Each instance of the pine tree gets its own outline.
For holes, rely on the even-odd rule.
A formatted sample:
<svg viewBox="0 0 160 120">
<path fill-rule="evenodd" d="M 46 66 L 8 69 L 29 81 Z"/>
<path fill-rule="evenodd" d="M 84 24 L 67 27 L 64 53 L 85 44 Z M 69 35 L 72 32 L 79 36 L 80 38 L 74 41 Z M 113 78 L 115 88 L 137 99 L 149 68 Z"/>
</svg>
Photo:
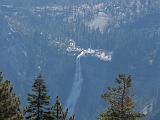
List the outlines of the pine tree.
<svg viewBox="0 0 160 120">
<path fill-rule="evenodd" d="M 29 95 L 28 93 L 28 103 L 29 105 L 27 106 L 26 115 L 26 119 L 31 120 L 46 120 L 50 119 L 50 115 L 49 104 L 50 96 L 47 95 L 47 90 L 45 85 L 44 80 L 41 74 L 39 74 L 35 80 L 32 87 L 32 91 Z"/>
<path fill-rule="evenodd" d="M 4 80 L 2 73 L 1 71 L 0 74 L 0 120 L 23 120 L 23 115 L 19 108 L 20 103 L 19 99 L 15 94 L 13 91 L 13 88 L 10 81 L 8 80 Z"/>
<path fill-rule="evenodd" d="M 68 118 L 67 113 L 68 115 L 68 109 L 64 110 L 63 111 L 63 106 L 62 106 L 58 96 L 56 98 L 55 104 L 52 106 L 51 111 L 52 115 L 54 116 L 54 120 L 75 120 L 74 116 L 72 116 Z"/>
<path fill-rule="evenodd" d="M 142 113 L 138 112 L 134 112 L 134 108 L 133 93 L 132 86 L 131 84 L 132 80 L 131 76 L 127 76 L 123 74 L 120 74 L 116 80 L 117 87 L 109 87 L 107 92 L 102 95 L 102 98 L 109 104 L 107 109 L 98 116 L 98 119 L 101 120 L 138 120 L 144 116 Z"/>
<path fill-rule="evenodd" d="M 70 117 L 69 120 L 75 120 L 75 119 L 74 115 Z"/>
<path fill-rule="evenodd" d="M 67 112 L 63 112 L 63 109 L 61 104 L 59 100 L 59 98 L 57 95 L 55 103 L 52 107 L 51 109 L 52 113 L 55 117 L 55 120 L 65 120 L 66 119 L 66 115 L 68 110 L 65 111 Z"/>
</svg>

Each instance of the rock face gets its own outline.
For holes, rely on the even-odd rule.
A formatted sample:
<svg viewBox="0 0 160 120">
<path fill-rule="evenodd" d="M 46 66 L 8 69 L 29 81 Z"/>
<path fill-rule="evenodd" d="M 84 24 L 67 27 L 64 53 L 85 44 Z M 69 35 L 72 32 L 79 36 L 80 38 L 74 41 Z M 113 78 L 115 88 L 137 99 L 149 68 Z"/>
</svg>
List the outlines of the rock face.
<svg viewBox="0 0 160 120">
<path fill-rule="evenodd" d="M 71 1 L 66 4 L 63 0 L 59 3 L 48 0 L 47 2 L 42 0 L 38 1 L 26 1 L 14 0 L 14 2 L 11 0 L 6 1 L 2 0 L 0 4 L 0 70 L 2 70 L 7 78 L 12 80 L 18 94 L 23 98 L 30 89 L 35 76 L 40 70 L 44 75 L 49 92 L 53 100 L 55 96 L 59 95 L 66 106 L 67 104 L 67 100 L 70 95 L 75 78 L 77 54 L 83 51 L 88 55 L 83 56 L 79 61 L 83 78 L 83 84 L 81 84 L 81 90 L 75 103 L 73 112 L 78 120 L 94 120 L 99 112 L 103 110 L 104 104 L 100 97 L 106 87 L 106 86 L 113 85 L 115 78 L 119 73 L 125 73 L 133 75 L 133 84 L 135 89 L 137 109 L 146 113 L 150 120 L 159 120 L 159 102 L 160 98 L 159 93 L 160 84 L 159 80 L 160 76 L 159 72 L 160 70 L 160 16 L 159 12 L 160 0 L 144 0 L 134 0 L 130 1 L 126 0 L 111 0 L 95 3 L 89 2 L 83 3 L 69 4 Z M 112 52 L 112 60 L 108 62 L 98 59 L 107 54 L 100 54 L 96 50 Z M 77 53 L 67 51 L 71 40 L 76 43 L 76 50 L 81 50 Z M 23 100 L 23 104 L 27 101 Z"/>
</svg>

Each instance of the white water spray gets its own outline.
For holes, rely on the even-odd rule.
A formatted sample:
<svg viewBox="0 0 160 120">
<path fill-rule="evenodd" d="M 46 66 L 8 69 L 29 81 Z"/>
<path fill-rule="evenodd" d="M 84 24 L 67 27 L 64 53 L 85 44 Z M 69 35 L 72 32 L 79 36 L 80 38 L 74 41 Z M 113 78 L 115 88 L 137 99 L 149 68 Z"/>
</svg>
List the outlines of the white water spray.
<svg viewBox="0 0 160 120">
<path fill-rule="evenodd" d="M 69 114 L 73 114 L 74 112 L 75 107 L 78 99 L 79 99 L 81 92 L 83 80 L 83 77 L 81 71 L 81 66 L 80 59 L 83 55 L 84 57 L 84 53 L 83 51 L 77 56 L 76 61 L 76 69 L 74 81 L 73 83 L 71 92 L 69 98 L 68 98 L 66 107 L 69 108 Z"/>
</svg>

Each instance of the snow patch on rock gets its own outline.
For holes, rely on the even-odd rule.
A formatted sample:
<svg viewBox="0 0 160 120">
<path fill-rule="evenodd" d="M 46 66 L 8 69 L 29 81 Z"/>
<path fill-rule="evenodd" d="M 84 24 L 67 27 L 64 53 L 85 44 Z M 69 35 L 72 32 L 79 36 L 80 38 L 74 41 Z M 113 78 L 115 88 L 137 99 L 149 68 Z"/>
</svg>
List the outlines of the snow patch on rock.
<svg viewBox="0 0 160 120">
<path fill-rule="evenodd" d="M 98 27 L 100 31 L 103 32 L 103 31 L 106 27 L 108 25 L 109 19 L 110 18 L 108 14 L 107 16 L 107 14 L 103 12 L 99 12 L 98 14 L 94 16 L 94 19 L 89 22 L 88 25 L 90 28 L 94 29 L 98 29 Z"/>
</svg>

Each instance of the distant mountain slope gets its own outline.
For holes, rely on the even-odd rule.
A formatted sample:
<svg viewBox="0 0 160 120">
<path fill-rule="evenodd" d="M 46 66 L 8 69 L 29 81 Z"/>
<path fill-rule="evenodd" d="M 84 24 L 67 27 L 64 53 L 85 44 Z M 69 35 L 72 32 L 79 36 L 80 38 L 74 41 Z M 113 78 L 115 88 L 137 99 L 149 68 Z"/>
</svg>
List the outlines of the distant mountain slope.
<svg viewBox="0 0 160 120">
<path fill-rule="evenodd" d="M 94 120 L 99 112 L 103 110 L 103 106 L 104 104 L 100 97 L 107 85 L 108 86 L 113 85 L 114 80 L 118 73 L 127 73 L 133 75 L 133 84 L 135 89 L 137 109 L 142 111 L 147 106 L 152 104 L 152 110 L 149 111 L 147 116 L 151 120 L 158 120 L 159 108 L 160 105 L 158 101 L 160 100 L 159 92 L 160 86 L 159 78 L 160 64 L 160 18 L 159 9 L 160 1 L 144 0 L 119 0 L 121 1 L 112 0 L 96 3 L 87 2 L 79 4 L 83 1 L 77 1 L 78 4 L 69 4 L 73 1 L 64 1 L 68 3 L 67 5 L 63 0 L 55 4 L 56 1 L 47 0 L 33 1 L 27 0 L 22 2 L 21 0 L 0 0 L 0 22 L 1 26 L 0 35 L 0 57 L 0 70 L 2 70 L 7 78 L 12 80 L 17 92 L 22 98 L 26 97 L 25 94 L 31 89 L 32 80 L 39 71 L 42 71 L 46 80 L 50 95 L 54 97 L 58 95 L 62 98 L 63 103 L 65 104 L 70 94 L 75 75 L 77 54 L 67 53 L 66 49 L 72 40 L 81 48 L 87 49 L 90 48 L 113 52 L 113 57 L 111 62 L 105 62 L 100 60 L 95 57 L 87 56 L 83 56 L 81 59 L 81 68 L 84 81 L 82 85 L 82 90 L 74 111 L 77 119 L 80 120 Z"/>
</svg>

